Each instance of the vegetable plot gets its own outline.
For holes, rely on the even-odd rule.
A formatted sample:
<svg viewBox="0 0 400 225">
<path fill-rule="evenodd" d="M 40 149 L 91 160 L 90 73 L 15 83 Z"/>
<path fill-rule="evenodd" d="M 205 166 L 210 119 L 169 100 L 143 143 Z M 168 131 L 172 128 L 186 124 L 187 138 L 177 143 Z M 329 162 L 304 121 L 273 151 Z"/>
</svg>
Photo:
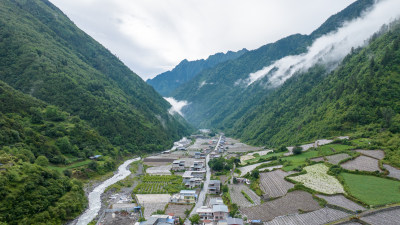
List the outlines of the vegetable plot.
<svg viewBox="0 0 400 225">
<path fill-rule="evenodd" d="M 329 169 L 326 165 L 322 164 L 317 164 L 303 168 L 308 172 L 305 174 L 293 177 L 290 177 L 290 179 L 301 183 L 305 186 L 312 189 L 322 193 L 329 194 L 344 193 L 344 189 L 338 180 L 334 177 L 327 174 L 328 169 Z"/>
</svg>

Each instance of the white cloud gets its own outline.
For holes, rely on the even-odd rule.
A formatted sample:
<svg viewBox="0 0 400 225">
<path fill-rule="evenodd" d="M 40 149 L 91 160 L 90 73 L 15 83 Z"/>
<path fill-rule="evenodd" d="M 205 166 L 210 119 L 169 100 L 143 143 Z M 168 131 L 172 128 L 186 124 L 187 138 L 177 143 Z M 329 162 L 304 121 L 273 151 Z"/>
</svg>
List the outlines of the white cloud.
<svg viewBox="0 0 400 225">
<path fill-rule="evenodd" d="M 128 66 L 142 77 L 146 79 L 172 68 L 184 59 L 192 60 L 204 58 L 217 52 L 235 51 L 243 48 L 254 49 L 294 33 L 310 33 L 326 20 L 331 15 L 344 8 L 356 0 L 253 0 L 249 1 L 235 0 L 134 0 L 50 0 L 70 17 L 78 26 L 113 52 Z"/>
<path fill-rule="evenodd" d="M 179 101 L 175 99 L 172 97 L 164 97 L 164 99 L 168 101 L 172 106 L 169 112 L 172 116 L 174 113 L 178 113 L 182 116 L 183 116 L 182 109 L 186 106 L 190 104 L 186 101 Z"/>
<path fill-rule="evenodd" d="M 281 85 L 297 71 L 304 71 L 319 62 L 327 64 L 334 64 L 339 62 L 350 52 L 352 47 L 356 48 L 365 45 L 367 40 L 385 24 L 389 23 L 400 16 L 400 1 L 396 0 L 382 0 L 370 11 L 366 12 L 362 17 L 345 24 L 336 32 L 323 36 L 315 41 L 306 53 L 300 55 L 288 56 L 281 59 L 267 66 L 260 70 L 250 74 L 248 79 L 244 80 L 237 80 L 236 85 L 244 83 L 250 85 L 256 81 L 268 76 L 268 85 L 274 87 Z"/>
</svg>

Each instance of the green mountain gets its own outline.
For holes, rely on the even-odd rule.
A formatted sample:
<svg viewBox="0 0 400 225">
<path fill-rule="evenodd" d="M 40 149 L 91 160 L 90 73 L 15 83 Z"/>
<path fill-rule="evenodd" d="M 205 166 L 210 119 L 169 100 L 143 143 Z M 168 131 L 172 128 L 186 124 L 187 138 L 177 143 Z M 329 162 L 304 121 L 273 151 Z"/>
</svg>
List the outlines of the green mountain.
<svg viewBox="0 0 400 225">
<path fill-rule="evenodd" d="M 372 6 L 374 2 L 373 0 L 358 0 L 337 14 L 332 16 L 323 24 L 319 28 L 309 35 L 296 34 L 282 39 L 274 43 L 265 45 L 257 49 L 245 53 L 239 58 L 222 63 L 208 70 L 202 72 L 196 76 L 190 81 L 178 88 L 171 96 L 178 100 L 184 100 L 190 102 L 189 106 L 184 107 L 182 111 L 189 122 L 198 127 L 211 127 L 223 129 L 231 127 L 235 120 L 258 105 L 271 91 L 261 87 L 250 86 L 247 88 L 243 88 L 236 84 L 237 80 L 247 78 L 249 74 L 255 72 L 288 55 L 297 55 L 306 52 L 308 47 L 312 44 L 314 40 L 323 35 L 334 31 L 346 21 L 359 17 L 363 11 Z"/>
<path fill-rule="evenodd" d="M 148 79 L 146 82 L 155 88 L 155 90 L 163 96 L 170 96 L 172 92 L 179 87 L 189 81 L 203 71 L 213 67 L 220 63 L 235 59 L 239 57 L 248 51 L 247 49 L 243 49 L 237 52 L 228 51 L 226 54 L 222 53 L 218 53 L 210 56 L 205 60 L 204 59 L 193 61 L 184 60 L 179 63 L 173 70 L 162 73 L 158 75 L 152 79 Z"/>
<path fill-rule="evenodd" d="M 316 65 L 304 73 L 297 74 L 271 93 L 253 110 L 241 116 L 231 128 L 228 133 L 252 144 L 276 146 L 283 144 L 296 144 L 324 137 L 336 136 L 350 133 L 364 137 L 375 137 L 377 141 L 372 145 L 385 147 L 389 150 L 386 157 L 394 165 L 400 166 L 400 116 L 400 23 L 396 22 L 389 31 L 382 34 L 377 34 L 373 36 L 368 46 L 355 50 L 345 58 L 336 70 L 328 74 L 325 65 Z"/>
<path fill-rule="evenodd" d="M 105 138 L 101 136 L 85 122 L 58 109 L 30 96 L 23 94 L 0 81 L 0 194 L 0 223 L 5 222 L 9 224 L 60 224 L 77 216 L 86 207 L 86 200 L 81 183 L 57 172 L 46 168 L 48 163 L 67 164 L 72 159 L 86 158 L 96 152 L 105 155 L 117 156 L 118 152 Z M 115 168 L 114 160 L 109 157 L 105 157 L 99 164 L 98 171 L 108 171 Z M 71 176 L 71 171 L 67 171 L 66 175 Z"/>
<path fill-rule="evenodd" d="M 101 45 L 74 25 L 64 14 L 47 0 L 5 0 L 0 2 L 0 79 L 16 89 L 33 96 L 47 103 L 57 106 L 62 110 L 88 122 L 101 136 L 105 136 L 113 145 L 120 146 L 125 150 L 129 152 L 162 150 L 172 145 L 173 141 L 188 133 L 190 129 L 178 115 L 171 116 L 168 112 L 171 105 L 162 98 L 156 91 L 130 70 L 116 57 Z"/>
</svg>

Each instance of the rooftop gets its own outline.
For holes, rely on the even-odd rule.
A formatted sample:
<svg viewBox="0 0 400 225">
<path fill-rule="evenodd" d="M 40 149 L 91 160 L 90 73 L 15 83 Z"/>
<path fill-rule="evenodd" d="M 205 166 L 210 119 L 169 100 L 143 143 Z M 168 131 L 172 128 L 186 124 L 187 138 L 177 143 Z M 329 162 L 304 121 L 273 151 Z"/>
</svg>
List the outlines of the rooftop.
<svg viewBox="0 0 400 225">
<path fill-rule="evenodd" d="M 196 194 L 196 191 L 194 190 L 182 190 L 181 189 L 180 194 Z"/>
<path fill-rule="evenodd" d="M 229 211 L 227 206 L 225 205 L 214 205 L 212 206 L 213 212 L 224 212 L 228 213 Z"/>
</svg>

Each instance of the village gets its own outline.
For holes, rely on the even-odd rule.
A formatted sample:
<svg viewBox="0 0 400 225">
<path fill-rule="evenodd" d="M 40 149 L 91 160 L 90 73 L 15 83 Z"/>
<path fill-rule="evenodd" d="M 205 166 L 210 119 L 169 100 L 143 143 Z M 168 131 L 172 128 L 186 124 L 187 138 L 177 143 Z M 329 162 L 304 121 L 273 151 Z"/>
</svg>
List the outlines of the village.
<svg viewBox="0 0 400 225">
<path fill-rule="evenodd" d="M 332 176 L 327 175 L 328 166 L 339 165 L 347 171 L 381 171 L 378 161 L 384 159 L 383 150 L 359 150 L 349 141 L 349 137 L 337 137 L 331 140 L 324 139 L 299 146 L 283 147 L 275 150 L 249 146 L 222 134 L 211 136 L 206 132 L 182 139 L 173 149 L 145 157 L 131 167 L 132 177 L 119 185 L 123 187 L 106 198 L 106 208 L 97 220 L 97 224 L 174 225 L 192 224 L 213 225 L 250 225 L 286 224 L 291 221 L 295 224 L 322 224 L 345 219 L 351 220 L 354 215 L 364 215 L 363 221 L 376 218 L 383 213 L 390 220 L 400 209 L 397 205 L 385 204 L 386 209 L 381 212 L 350 196 L 348 189 L 344 190 L 343 186 Z M 400 170 L 384 165 L 390 172 L 388 176 L 398 180 Z"/>
</svg>

